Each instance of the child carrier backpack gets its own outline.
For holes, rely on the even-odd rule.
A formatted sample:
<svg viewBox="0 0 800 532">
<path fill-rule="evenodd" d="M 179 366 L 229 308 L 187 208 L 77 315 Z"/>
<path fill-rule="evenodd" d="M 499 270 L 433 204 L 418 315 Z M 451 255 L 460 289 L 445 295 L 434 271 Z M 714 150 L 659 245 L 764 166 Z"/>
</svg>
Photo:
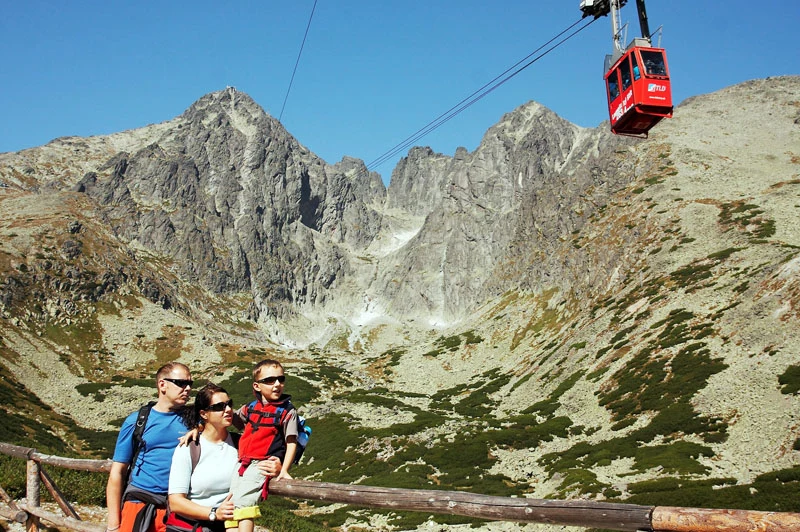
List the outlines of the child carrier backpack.
<svg viewBox="0 0 800 532">
<path fill-rule="evenodd" d="M 311 427 L 306 424 L 306 419 L 302 416 L 298 415 L 298 426 L 297 447 L 297 451 L 295 455 L 294 462 L 295 464 L 299 463 L 301 457 L 309 441 L 312 431 Z"/>
<path fill-rule="evenodd" d="M 306 423 L 306 419 L 298 414 L 297 419 L 298 427 L 297 448 L 293 463 L 298 464 L 308 444 L 312 431 L 311 427 Z M 287 402 L 285 407 L 277 407 L 274 416 L 270 416 L 274 421 L 271 423 L 277 426 L 281 435 L 283 434 L 282 428 L 284 413 L 295 408 L 291 402 Z M 256 406 L 257 401 L 252 401 L 247 408 L 248 415 L 247 416 L 249 421 L 249 411 Z"/>
</svg>

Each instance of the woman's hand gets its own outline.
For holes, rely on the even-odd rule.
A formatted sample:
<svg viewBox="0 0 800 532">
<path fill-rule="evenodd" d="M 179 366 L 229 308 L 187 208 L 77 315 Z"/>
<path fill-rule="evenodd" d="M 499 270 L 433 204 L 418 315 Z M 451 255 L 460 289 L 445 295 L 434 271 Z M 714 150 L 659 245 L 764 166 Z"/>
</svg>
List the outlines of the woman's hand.
<svg viewBox="0 0 800 532">
<path fill-rule="evenodd" d="M 232 520 L 234 511 L 234 504 L 232 500 L 232 495 L 230 492 L 225 499 L 219 506 L 216 511 L 216 515 L 218 520 Z"/>
<path fill-rule="evenodd" d="M 277 477 L 281 473 L 282 467 L 281 461 L 276 457 L 269 457 L 265 460 L 259 461 L 258 466 L 259 470 L 266 476 L 273 478 Z"/>
<path fill-rule="evenodd" d="M 276 479 L 276 481 L 279 481 L 283 479 L 292 479 L 293 477 L 286 470 L 282 470 Z"/>
</svg>

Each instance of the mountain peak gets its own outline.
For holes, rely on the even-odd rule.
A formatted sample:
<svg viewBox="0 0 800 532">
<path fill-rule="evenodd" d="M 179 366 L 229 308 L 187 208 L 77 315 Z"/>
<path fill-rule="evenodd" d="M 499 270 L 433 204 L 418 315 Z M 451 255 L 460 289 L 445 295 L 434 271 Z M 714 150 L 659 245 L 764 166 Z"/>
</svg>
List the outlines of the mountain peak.
<svg viewBox="0 0 800 532">
<path fill-rule="evenodd" d="M 201 121 L 204 126 L 211 127 L 223 127 L 228 124 L 249 138 L 253 138 L 257 131 L 264 128 L 271 129 L 279 124 L 277 120 L 269 116 L 263 108 L 245 92 L 240 91 L 233 87 L 229 87 L 225 89 L 206 94 L 189 107 L 180 117 L 191 122 Z"/>
<path fill-rule="evenodd" d="M 234 87 L 230 87 L 209 93 L 203 96 L 190 106 L 186 113 L 200 110 L 215 106 L 229 106 L 235 108 L 252 110 L 257 109 L 264 112 L 262 108 L 245 92 L 238 90 Z"/>
</svg>

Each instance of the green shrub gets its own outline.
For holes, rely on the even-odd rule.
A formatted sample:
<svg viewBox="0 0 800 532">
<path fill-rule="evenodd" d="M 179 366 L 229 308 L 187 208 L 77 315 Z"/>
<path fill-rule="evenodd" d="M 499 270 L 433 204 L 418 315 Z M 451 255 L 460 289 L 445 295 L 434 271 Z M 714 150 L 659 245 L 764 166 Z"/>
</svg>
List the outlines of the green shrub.
<svg viewBox="0 0 800 532">
<path fill-rule="evenodd" d="M 629 484 L 628 489 L 632 495 L 624 502 L 635 504 L 650 505 L 737 509 L 762 511 L 795 512 L 800 511 L 800 465 L 792 468 L 763 474 L 757 477 L 752 484 L 737 484 L 736 479 L 729 478 L 719 479 L 695 479 L 670 477 Z"/>
<path fill-rule="evenodd" d="M 478 344 L 482 343 L 485 340 L 473 330 L 463 333 L 464 341 L 465 345 L 469 345 Z"/>
<path fill-rule="evenodd" d="M 318 532 L 330 529 L 325 524 L 326 515 L 309 515 L 297 516 L 292 511 L 298 509 L 299 505 L 291 499 L 270 495 L 266 501 L 262 501 L 259 505 L 261 516 L 255 520 L 256 524 L 267 528 L 273 532 Z"/>
<path fill-rule="evenodd" d="M 781 394 L 796 394 L 800 393 L 800 365 L 794 365 L 788 367 L 783 374 L 778 377 L 779 384 L 781 385 Z"/>
<path fill-rule="evenodd" d="M 523 410 L 521 414 L 531 414 L 535 413 L 545 417 L 552 417 L 560 405 L 559 400 L 561 396 L 574 386 L 577 381 L 584 375 L 584 371 L 579 371 L 574 373 L 569 377 L 561 382 L 558 387 L 554 390 L 546 400 L 540 401 Z"/>
</svg>

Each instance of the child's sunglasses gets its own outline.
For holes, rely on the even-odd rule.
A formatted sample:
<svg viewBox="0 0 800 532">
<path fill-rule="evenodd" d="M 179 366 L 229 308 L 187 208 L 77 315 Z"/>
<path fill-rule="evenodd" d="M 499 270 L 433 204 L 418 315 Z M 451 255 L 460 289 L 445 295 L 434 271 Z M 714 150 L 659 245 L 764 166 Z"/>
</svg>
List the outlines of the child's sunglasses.
<svg viewBox="0 0 800 532">
<path fill-rule="evenodd" d="M 256 381 L 256 383 L 270 385 L 274 384 L 275 382 L 284 383 L 286 379 L 285 375 L 281 375 L 279 376 L 271 376 L 260 379 Z"/>
</svg>

